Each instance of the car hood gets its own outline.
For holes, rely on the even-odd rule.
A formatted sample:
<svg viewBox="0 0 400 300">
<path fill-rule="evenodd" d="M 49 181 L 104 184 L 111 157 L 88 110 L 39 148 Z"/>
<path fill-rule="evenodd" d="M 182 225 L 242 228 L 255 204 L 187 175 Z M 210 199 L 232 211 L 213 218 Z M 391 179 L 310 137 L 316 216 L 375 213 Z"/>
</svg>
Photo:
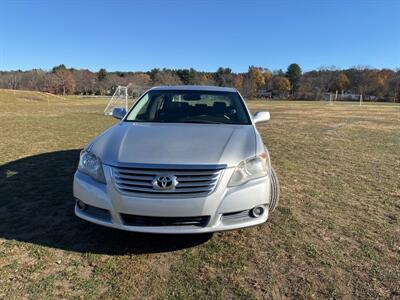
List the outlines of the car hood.
<svg viewBox="0 0 400 300">
<path fill-rule="evenodd" d="M 208 164 L 225 164 L 229 166 L 235 166 L 242 160 L 255 155 L 256 144 L 255 131 L 253 125 L 201 124 L 153 123 L 143 123 L 121 122 L 106 131 L 92 142 L 88 147 L 90 151 L 98 156 L 104 164 L 113 165 L 120 163 L 165 164 L 197 164 L 201 165 Z"/>
</svg>

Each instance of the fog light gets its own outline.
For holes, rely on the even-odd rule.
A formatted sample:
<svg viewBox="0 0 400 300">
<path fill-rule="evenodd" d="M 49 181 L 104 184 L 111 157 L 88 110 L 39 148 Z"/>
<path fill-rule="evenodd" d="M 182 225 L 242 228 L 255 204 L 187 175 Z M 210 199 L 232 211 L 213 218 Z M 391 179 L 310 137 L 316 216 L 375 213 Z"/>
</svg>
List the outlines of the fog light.
<svg viewBox="0 0 400 300">
<path fill-rule="evenodd" d="M 256 218 L 257 218 L 263 215 L 265 210 L 263 206 L 256 206 L 258 207 L 254 207 L 251 211 L 251 215 Z"/>
<path fill-rule="evenodd" d="M 80 200 L 77 200 L 77 207 L 81 210 L 85 210 L 86 208 L 86 204 Z"/>
</svg>

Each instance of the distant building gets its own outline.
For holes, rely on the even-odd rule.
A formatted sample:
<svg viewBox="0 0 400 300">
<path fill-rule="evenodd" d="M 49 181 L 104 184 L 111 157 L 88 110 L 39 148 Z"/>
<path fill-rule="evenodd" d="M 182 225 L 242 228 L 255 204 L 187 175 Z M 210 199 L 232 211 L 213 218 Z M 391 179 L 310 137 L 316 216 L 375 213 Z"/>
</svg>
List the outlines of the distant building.
<svg viewBox="0 0 400 300">
<path fill-rule="evenodd" d="M 264 90 L 259 90 L 257 93 L 256 97 L 258 98 L 271 99 L 272 97 L 272 91 Z"/>
</svg>

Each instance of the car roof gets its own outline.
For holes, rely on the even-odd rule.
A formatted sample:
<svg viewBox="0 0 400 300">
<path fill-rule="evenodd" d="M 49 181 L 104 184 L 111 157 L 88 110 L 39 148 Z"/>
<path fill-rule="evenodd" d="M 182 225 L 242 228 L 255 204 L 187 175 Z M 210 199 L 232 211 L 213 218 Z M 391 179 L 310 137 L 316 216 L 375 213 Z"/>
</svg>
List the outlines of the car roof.
<svg viewBox="0 0 400 300">
<path fill-rule="evenodd" d="M 236 88 L 226 87 L 211 86 L 197 85 L 177 85 L 173 86 L 160 86 L 151 88 L 150 90 L 161 90 L 159 91 L 166 90 L 181 90 L 200 91 L 208 91 L 233 92 L 237 92 Z"/>
</svg>

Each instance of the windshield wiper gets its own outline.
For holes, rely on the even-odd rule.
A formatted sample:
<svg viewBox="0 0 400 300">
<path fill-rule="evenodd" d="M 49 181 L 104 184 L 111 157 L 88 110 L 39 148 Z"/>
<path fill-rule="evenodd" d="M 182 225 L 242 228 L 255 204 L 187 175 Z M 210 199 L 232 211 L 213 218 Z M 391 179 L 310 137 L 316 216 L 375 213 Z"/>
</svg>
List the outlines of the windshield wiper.
<svg viewBox="0 0 400 300">
<path fill-rule="evenodd" d="M 128 122 L 145 123 L 185 123 L 210 124 L 231 124 L 229 123 L 219 122 L 215 121 L 201 120 L 192 120 L 180 121 L 162 120 L 150 120 L 152 121 L 144 120 L 124 120 Z"/>
<path fill-rule="evenodd" d="M 205 124 L 226 124 L 226 123 L 214 121 L 202 120 L 187 120 L 179 123 L 197 123 L 202 124 L 200 123 Z"/>
</svg>

